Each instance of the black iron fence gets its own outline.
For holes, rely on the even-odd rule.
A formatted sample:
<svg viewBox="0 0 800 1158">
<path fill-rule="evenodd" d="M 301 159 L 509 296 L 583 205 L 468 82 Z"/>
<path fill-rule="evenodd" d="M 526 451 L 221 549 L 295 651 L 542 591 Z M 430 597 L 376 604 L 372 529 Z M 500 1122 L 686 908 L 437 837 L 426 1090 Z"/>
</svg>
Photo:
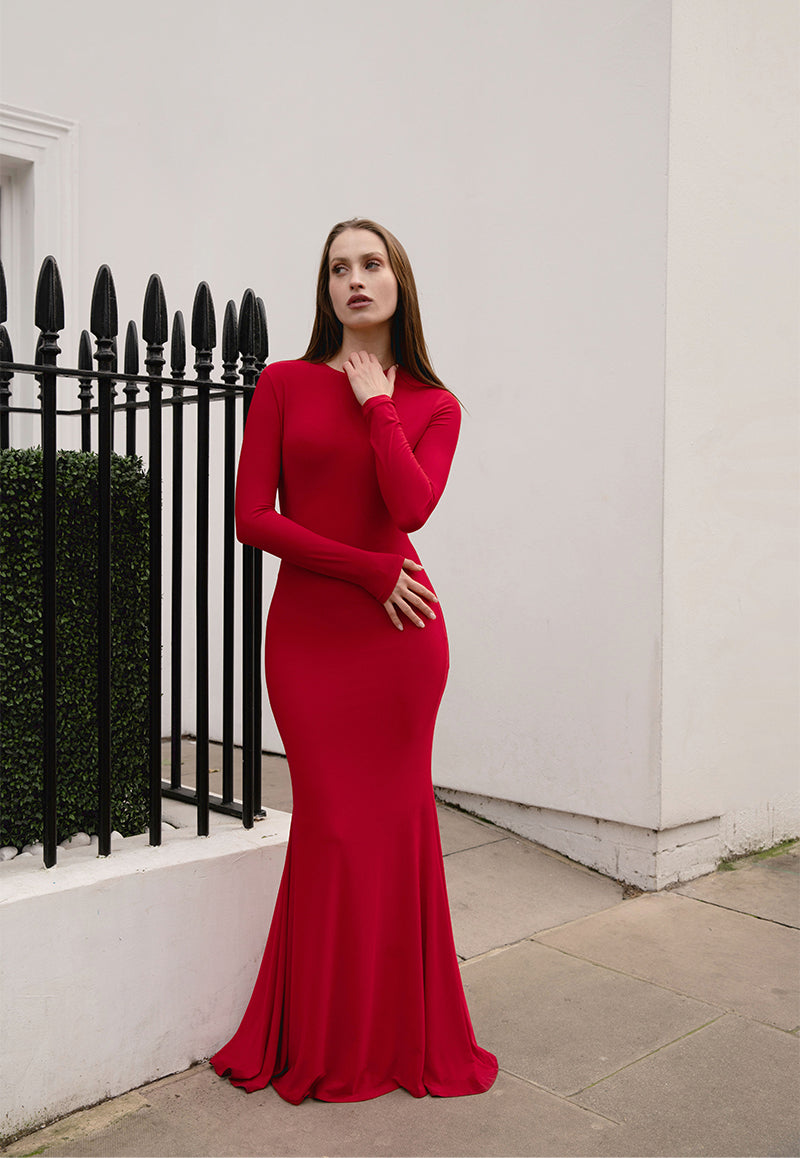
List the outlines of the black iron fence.
<svg viewBox="0 0 800 1158">
<path fill-rule="evenodd" d="M 240 817 L 247 828 L 261 812 L 261 553 L 250 547 L 237 548 L 234 526 L 237 409 L 243 426 L 256 381 L 269 353 L 264 302 L 247 288 L 239 309 L 229 300 L 223 318 L 220 382 L 212 382 L 213 353 L 217 345 L 215 311 L 208 284 L 201 283 L 194 298 L 190 338 L 194 353 L 194 378 L 186 379 L 186 335 L 182 312 L 174 314 L 169 347 L 170 373 L 164 373 L 169 316 L 159 275 L 151 276 L 143 305 L 144 376 L 139 371 L 139 340 L 135 322 L 127 323 L 122 373 L 118 371 L 116 290 L 110 269 L 103 265 L 97 273 L 91 305 L 90 328 L 96 347 L 85 329 L 80 336 L 77 368 L 59 366 L 59 334 L 64 328 L 64 300 L 57 262 L 49 256 L 42 265 L 36 293 L 35 324 L 40 332 L 33 364 L 15 362 L 8 332 L 5 279 L 0 263 L 0 448 L 10 448 L 10 415 L 35 415 L 40 420 L 43 461 L 43 682 L 43 860 L 47 868 L 56 863 L 58 757 L 56 723 L 57 700 L 56 479 L 60 421 L 79 422 L 81 450 L 97 452 L 99 480 L 98 524 L 97 720 L 99 855 L 111 853 L 111 623 L 110 559 L 113 552 L 110 467 L 116 415 L 125 417 L 125 454 L 137 455 L 137 413 L 147 412 L 146 462 L 149 476 L 149 839 L 152 846 L 161 843 L 161 800 L 164 795 L 197 804 L 197 835 L 208 835 L 210 808 Z M 196 787 L 181 784 L 184 564 L 184 411 L 196 407 L 195 552 L 195 582 Z M 218 607 L 209 603 L 209 515 L 210 417 L 212 404 L 223 408 L 222 583 Z M 222 796 L 209 794 L 209 625 L 211 612 L 222 633 Z M 167 549 L 170 563 L 170 779 L 162 781 L 162 553 Z M 242 734 L 242 801 L 234 801 L 234 733 L 237 684 L 241 690 Z M 35 378 L 40 387 L 35 405 L 13 405 L 19 376 Z M 164 476 L 162 414 L 171 410 L 171 451 Z M 166 488 L 171 506 L 170 544 L 162 543 L 162 493 Z M 236 570 L 241 582 L 241 622 L 235 623 Z M 240 633 L 241 672 L 235 673 L 236 633 Z"/>
</svg>

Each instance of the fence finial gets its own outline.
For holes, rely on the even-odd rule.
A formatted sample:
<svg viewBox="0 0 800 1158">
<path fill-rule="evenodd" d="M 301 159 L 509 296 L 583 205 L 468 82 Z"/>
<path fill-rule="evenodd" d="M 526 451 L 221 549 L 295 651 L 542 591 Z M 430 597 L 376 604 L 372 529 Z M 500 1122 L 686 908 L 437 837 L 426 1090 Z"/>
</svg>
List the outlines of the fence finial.
<svg viewBox="0 0 800 1158">
<path fill-rule="evenodd" d="M 241 304 L 239 324 L 239 350 L 243 357 L 255 357 L 256 347 L 257 305 L 253 289 L 247 288 L 244 293 Z"/>
<path fill-rule="evenodd" d="M 137 375 L 139 371 L 139 357 L 138 334 L 136 323 L 131 319 L 127 325 L 124 352 L 124 374 Z M 132 385 L 134 395 L 138 390 L 135 383 L 126 385 L 126 392 L 128 392 L 128 387 Z"/>
<path fill-rule="evenodd" d="M 90 328 L 96 339 L 101 340 L 110 340 L 116 337 L 118 330 L 117 301 L 113 277 L 110 268 L 104 264 L 98 269 L 93 290 L 91 306 Z"/>
<path fill-rule="evenodd" d="M 238 323 L 236 306 L 234 300 L 229 300 L 226 306 L 223 323 L 222 354 L 223 363 L 234 364 L 238 361 Z"/>
<path fill-rule="evenodd" d="M 174 315 L 170 351 L 170 365 L 173 373 L 182 375 L 186 366 L 186 348 L 185 325 L 182 311 L 178 310 Z"/>
<path fill-rule="evenodd" d="M 81 333 L 78 351 L 78 370 L 92 371 L 93 367 L 91 339 L 88 331 L 84 329 Z"/>
<path fill-rule="evenodd" d="M 0 324 L 0 362 L 14 362 L 11 342 L 6 328 L 4 324 Z M 13 371 L 8 377 L 13 377 Z"/>
<path fill-rule="evenodd" d="M 192 316 L 191 342 L 195 350 L 210 351 L 216 347 L 216 323 L 213 302 L 209 286 L 206 282 L 201 282 L 198 286 L 194 301 Z"/>
<path fill-rule="evenodd" d="M 126 455 L 130 457 L 136 454 L 136 401 L 139 390 L 137 383 L 128 381 L 123 387 L 126 398 Z M 133 320 L 129 320 L 126 331 L 123 365 L 125 374 L 137 375 L 139 370 L 139 348 L 137 327 Z"/>
<path fill-rule="evenodd" d="M 269 354 L 269 346 L 267 318 L 265 304 L 261 297 L 257 297 L 256 302 L 260 326 L 259 331 L 259 342 L 256 351 L 257 362 L 262 365 L 265 364 Z"/>
<path fill-rule="evenodd" d="M 162 283 L 158 274 L 152 274 L 149 280 L 146 291 L 143 312 L 142 331 L 145 342 L 150 346 L 156 345 L 163 346 L 167 339 L 168 329 L 167 307 Z"/>
<path fill-rule="evenodd" d="M 55 259 L 52 255 L 45 258 L 42 264 L 37 285 L 35 308 L 35 326 L 44 333 L 58 333 L 64 328 L 64 295 L 59 271 Z"/>
<path fill-rule="evenodd" d="M 81 450 L 88 453 L 91 449 L 91 409 L 93 394 L 93 382 L 91 376 L 93 365 L 91 340 L 89 332 L 83 329 L 80 336 L 78 350 L 78 369 L 86 373 L 86 377 L 80 377 L 78 394 L 81 411 Z"/>
</svg>

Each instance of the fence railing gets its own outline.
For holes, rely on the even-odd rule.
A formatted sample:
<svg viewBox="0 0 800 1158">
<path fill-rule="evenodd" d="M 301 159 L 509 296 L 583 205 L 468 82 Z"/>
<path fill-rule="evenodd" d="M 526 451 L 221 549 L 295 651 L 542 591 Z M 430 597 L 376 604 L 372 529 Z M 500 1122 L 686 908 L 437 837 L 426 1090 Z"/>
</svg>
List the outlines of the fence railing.
<svg viewBox="0 0 800 1158">
<path fill-rule="evenodd" d="M 56 479 L 59 420 L 79 423 L 81 450 L 97 452 L 99 481 L 98 522 L 97 720 L 99 855 L 111 853 L 111 611 L 110 560 L 113 549 L 110 469 L 116 415 L 125 417 L 125 454 L 137 455 L 137 414 L 147 411 L 146 459 L 149 479 L 149 844 L 161 844 L 161 795 L 196 803 L 198 835 L 208 835 L 210 808 L 240 817 L 247 828 L 261 812 L 261 553 L 250 547 L 237 548 L 234 526 L 237 408 L 243 425 L 256 381 L 269 353 L 264 302 L 247 288 L 238 311 L 233 300 L 226 304 L 222 335 L 222 371 L 219 382 L 212 381 L 213 353 L 217 345 L 215 310 L 208 284 L 200 283 L 194 299 L 190 338 L 194 353 L 194 378 L 186 378 L 186 335 L 182 312 L 174 313 L 169 349 L 170 373 L 164 373 L 169 325 L 164 291 L 158 274 L 151 277 L 145 295 L 142 323 L 145 375 L 139 373 L 139 339 L 134 321 L 127 323 L 122 373 L 117 370 L 117 299 L 111 270 L 104 264 L 97 273 L 91 304 L 90 330 L 95 339 L 94 362 L 90 333 L 81 332 L 76 368 L 59 365 L 59 334 L 64 328 L 64 300 L 57 262 L 49 256 L 42 265 L 36 293 L 35 324 L 40 333 L 33 363 L 15 362 L 8 332 L 5 277 L 0 263 L 0 448 L 9 449 L 11 415 L 39 416 L 43 457 L 42 559 L 43 671 L 43 860 L 48 868 L 57 862 L 57 700 Z M 194 597 L 196 779 L 194 789 L 181 784 L 184 564 L 184 411 L 196 407 L 196 440 Z M 171 411 L 171 454 L 167 458 L 171 511 L 170 558 L 170 778 L 162 781 L 162 571 L 163 411 Z M 209 604 L 209 514 L 210 406 L 222 406 L 224 422 L 221 607 Z M 209 793 L 209 622 L 212 611 L 222 634 L 222 794 Z M 241 635 L 242 801 L 234 801 L 235 662 L 237 630 Z M 39 384 L 38 405 L 13 405 L 18 376 L 35 378 Z M 236 550 L 240 550 L 241 616 L 235 623 Z M 123 400 L 115 391 L 123 383 Z"/>
</svg>

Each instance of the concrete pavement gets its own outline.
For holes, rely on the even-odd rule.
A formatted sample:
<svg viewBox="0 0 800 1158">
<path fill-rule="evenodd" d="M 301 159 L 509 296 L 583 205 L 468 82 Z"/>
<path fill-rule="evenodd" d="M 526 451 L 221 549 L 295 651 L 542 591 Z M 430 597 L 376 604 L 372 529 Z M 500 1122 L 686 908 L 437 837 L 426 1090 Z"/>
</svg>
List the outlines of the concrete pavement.
<svg viewBox="0 0 800 1158">
<path fill-rule="evenodd" d="M 308 1101 L 298 1108 L 285 1103 L 270 1089 L 249 1095 L 219 1079 L 206 1062 L 64 1119 L 1 1150 L 7 1155 L 258 1156 L 491 1156 L 799 1155 L 800 1147 L 798 948 L 800 944 L 800 842 L 774 856 L 757 855 L 697 881 L 656 894 L 641 894 L 482 821 L 441 805 L 439 811 L 457 950 L 478 1040 L 498 1055 L 501 1070 L 493 1090 L 477 1097 L 416 1100 L 399 1090 L 370 1102 L 337 1105 Z M 265 770 L 264 799 L 290 801 L 284 762 L 275 760 Z"/>
</svg>

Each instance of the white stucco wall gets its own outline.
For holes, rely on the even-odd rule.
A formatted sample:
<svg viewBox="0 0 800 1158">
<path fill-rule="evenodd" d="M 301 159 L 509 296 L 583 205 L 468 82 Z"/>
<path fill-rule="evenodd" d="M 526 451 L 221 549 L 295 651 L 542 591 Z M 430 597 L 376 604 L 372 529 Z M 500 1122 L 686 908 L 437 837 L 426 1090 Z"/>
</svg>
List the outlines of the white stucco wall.
<svg viewBox="0 0 800 1158">
<path fill-rule="evenodd" d="M 313 2 L 204 4 L 154 0 L 111 8 L 100 0 L 57 6 L 37 0 L 3 0 L 2 100 L 74 118 L 80 125 L 80 289 L 84 325 L 96 267 L 106 261 L 116 275 L 121 320 L 138 319 L 149 273 L 162 273 L 169 307 L 189 313 L 196 282 L 210 281 L 220 321 L 225 300 L 250 283 L 269 306 L 273 358 L 294 357 L 304 349 L 312 318 L 314 274 L 324 234 L 334 221 L 354 214 L 373 215 L 399 234 L 415 264 L 434 364 L 469 410 L 449 492 L 418 545 L 441 591 L 451 636 L 453 666 L 435 753 L 440 782 L 510 798 L 644 822 L 657 817 L 664 271 L 669 33 L 667 2 L 414 0 L 398 5 Z M 45 26 L 49 35 L 34 54 L 25 50 Z M 266 744 L 279 745 L 268 725 Z"/>
<path fill-rule="evenodd" d="M 465 311 L 462 328 L 445 330 L 443 352 L 455 364 L 450 379 L 469 407 L 447 507 L 418 538 L 440 581 L 451 639 L 452 671 L 438 729 L 436 769 L 439 783 L 497 797 L 640 823 L 654 822 L 657 814 L 664 292 L 669 29 L 668 5 L 500 5 L 514 26 L 493 29 L 491 82 L 480 91 L 489 108 L 476 138 L 474 175 L 464 166 L 473 212 L 462 224 L 469 241 L 449 270 Z"/>
<path fill-rule="evenodd" d="M 797 834 L 798 828 L 798 592 L 798 370 L 800 302 L 798 298 L 798 5 L 792 0 L 755 4 L 747 0 L 675 0 L 673 22 L 668 259 L 663 750 L 662 819 L 665 826 L 722 813 L 726 845 L 737 851 Z"/>
<path fill-rule="evenodd" d="M 230 819 L 215 819 L 211 836 L 198 840 L 191 827 L 166 831 L 163 845 L 149 848 L 146 835 L 114 841 L 112 855 L 101 859 L 91 847 L 61 852 L 58 867 L 46 871 L 38 857 L 24 855 L 0 865 L 0 950 L 3 968 L 0 1005 L 0 1137 L 31 1131 L 42 1123 L 185 1068 L 219 1049 L 234 1033 L 253 989 L 283 866 L 290 816 L 272 810 L 268 818 L 247 831 Z M 171 805 L 170 815 L 191 808 Z"/>
</svg>

